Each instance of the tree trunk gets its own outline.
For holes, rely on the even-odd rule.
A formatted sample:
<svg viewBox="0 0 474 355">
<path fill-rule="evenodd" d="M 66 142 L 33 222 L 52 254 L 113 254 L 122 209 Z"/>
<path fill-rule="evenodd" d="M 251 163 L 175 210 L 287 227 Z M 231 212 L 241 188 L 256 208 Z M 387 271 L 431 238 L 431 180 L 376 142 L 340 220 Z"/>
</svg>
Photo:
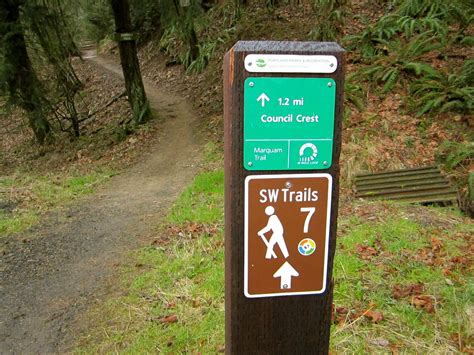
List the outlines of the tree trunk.
<svg viewBox="0 0 474 355">
<path fill-rule="evenodd" d="M 137 53 L 136 43 L 134 38 L 123 38 L 121 34 L 132 34 L 132 26 L 128 0 L 111 0 L 111 3 L 114 15 L 116 29 L 116 33 L 119 37 L 119 46 L 121 61 L 125 82 L 128 99 L 132 109 L 135 122 L 139 124 L 144 122 L 151 118 L 151 113 L 145 92 L 142 80 Z"/>
<path fill-rule="evenodd" d="M 187 31 L 188 42 L 190 50 L 190 52 L 191 62 L 197 59 L 199 55 L 198 39 L 194 28 L 194 21 L 192 17 L 191 17 L 187 19 L 187 23 L 186 26 L 188 27 L 186 33 Z"/>
<path fill-rule="evenodd" d="M 7 80 L 7 84 L 11 95 L 17 99 L 18 105 L 24 109 L 27 113 L 30 126 L 34 133 L 36 140 L 42 145 L 51 131 L 51 127 L 43 111 L 42 104 L 41 90 L 39 81 L 33 70 L 26 46 L 23 30 L 21 25 L 20 16 L 19 1 L 9 1 L 0 1 L 0 11 L 3 13 L 0 19 L 4 21 L 0 35 L 3 37 L 5 59 L 5 63 L 8 69 Z"/>
</svg>

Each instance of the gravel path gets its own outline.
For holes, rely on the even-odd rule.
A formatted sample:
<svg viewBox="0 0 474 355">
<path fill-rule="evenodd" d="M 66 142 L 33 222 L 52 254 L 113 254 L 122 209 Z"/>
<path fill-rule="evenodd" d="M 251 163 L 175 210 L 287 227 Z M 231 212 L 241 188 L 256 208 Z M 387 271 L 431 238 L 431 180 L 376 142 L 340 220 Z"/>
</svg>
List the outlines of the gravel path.
<svg viewBox="0 0 474 355">
<path fill-rule="evenodd" d="M 74 320 L 96 300 L 107 296 L 109 281 L 124 258 L 124 253 L 140 245 L 139 237 L 151 231 L 152 226 L 192 179 L 200 162 L 200 142 L 197 131 L 197 121 L 189 104 L 168 92 L 158 89 L 145 81 L 145 86 L 151 107 L 158 112 L 164 120 L 157 145 L 128 171 L 114 178 L 96 193 L 72 204 L 65 213 L 48 216 L 42 225 L 23 235 L 0 242 L 0 250 L 4 251 L 0 261 L 0 354 L 41 354 L 66 352 L 74 339 L 72 332 Z M 106 69 L 113 75 L 121 75 L 121 66 L 90 55 L 89 60 Z"/>
</svg>

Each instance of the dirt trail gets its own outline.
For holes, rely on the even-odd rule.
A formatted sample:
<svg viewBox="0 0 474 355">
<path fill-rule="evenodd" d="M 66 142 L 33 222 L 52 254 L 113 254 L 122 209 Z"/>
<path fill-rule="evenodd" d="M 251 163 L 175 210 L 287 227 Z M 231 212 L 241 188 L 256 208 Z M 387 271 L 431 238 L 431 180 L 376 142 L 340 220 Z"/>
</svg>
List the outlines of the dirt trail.
<svg viewBox="0 0 474 355">
<path fill-rule="evenodd" d="M 197 135 L 197 123 L 191 106 L 171 93 L 160 90 L 145 82 L 145 86 L 151 107 L 156 110 L 164 120 L 160 134 L 159 142 L 131 169 L 115 178 L 95 194 L 71 205 L 66 212 L 49 217 L 45 223 L 27 235 L 1 242 L 0 249 L 5 250 L 0 262 L 0 354 L 39 354 L 65 352 L 73 337 L 71 326 L 76 316 L 84 311 L 94 300 L 103 298 L 107 291 L 106 283 L 124 257 L 123 253 L 140 245 L 139 236 L 147 233 L 152 228 L 150 221 L 156 221 L 191 180 L 200 161 L 200 144 Z M 121 67 L 97 57 L 87 58 L 116 75 L 121 75 Z"/>
</svg>

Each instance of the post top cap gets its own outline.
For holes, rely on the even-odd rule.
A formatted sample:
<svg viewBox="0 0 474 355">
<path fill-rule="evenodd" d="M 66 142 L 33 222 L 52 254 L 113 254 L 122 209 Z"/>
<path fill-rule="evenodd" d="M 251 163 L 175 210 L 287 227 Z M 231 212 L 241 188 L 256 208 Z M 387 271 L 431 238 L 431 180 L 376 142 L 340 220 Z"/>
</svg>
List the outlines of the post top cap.
<svg viewBox="0 0 474 355">
<path fill-rule="evenodd" d="M 340 45 L 335 42 L 300 41 L 238 41 L 233 47 L 233 51 L 244 52 L 256 52 L 263 53 L 267 52 L 276 53 L 280 52 L 283 53 L 297 53 L 301 54 L 305 52 L 344 52 L 344 49 Z"/>
</svg>

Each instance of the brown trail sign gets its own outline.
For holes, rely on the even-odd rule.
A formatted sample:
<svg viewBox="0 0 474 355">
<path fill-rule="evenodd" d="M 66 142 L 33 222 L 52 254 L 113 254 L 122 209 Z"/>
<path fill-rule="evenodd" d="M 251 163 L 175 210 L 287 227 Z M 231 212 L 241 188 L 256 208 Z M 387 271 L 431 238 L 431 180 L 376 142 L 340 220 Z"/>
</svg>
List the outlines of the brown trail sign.
<svg viewBox="0 0 474 355">
<path fill-rule="evenodd" d="M 225 164 L 226 336 L 226 353 L 231 354 L 311 354 L 328 352 L 332 297 L 332 267 L 335 248 L 343 91 L 344 50 L 335 43 L 239 41 L 226 55 L 224 65 Z"/>
<path fill-rule="evenodd" d="M 329 214 L 331 203 L 330 196 L 332 177 L 328 174 L 300 174 L 282 175 L 268 175 L 250 176 L 246 178 L 245 215 L 245 236 L 244 293 L 249 298 L 279 296 L 319 294 L 326 290 L 327 248 L 329 233 Z"/>
</svg>

